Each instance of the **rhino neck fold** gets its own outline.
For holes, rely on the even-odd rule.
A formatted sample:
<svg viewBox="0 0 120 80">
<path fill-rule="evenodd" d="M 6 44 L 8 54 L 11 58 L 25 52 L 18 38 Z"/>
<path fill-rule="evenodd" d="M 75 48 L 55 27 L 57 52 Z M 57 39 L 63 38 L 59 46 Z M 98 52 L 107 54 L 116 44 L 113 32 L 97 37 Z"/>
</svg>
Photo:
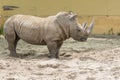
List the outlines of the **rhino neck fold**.
<svg viewBox="0 0 120 80">
<path fill-rule="evenodd" d="M 69 26 L 64 25 L 64 24 L 57 20 L 56 19 L 57 24 L 58 24 L 61 31 L 62 31 L 62 36 L 64 37 L 62 37 L 64 40 L 70 38 L 70 31 Z"/>
</svg>

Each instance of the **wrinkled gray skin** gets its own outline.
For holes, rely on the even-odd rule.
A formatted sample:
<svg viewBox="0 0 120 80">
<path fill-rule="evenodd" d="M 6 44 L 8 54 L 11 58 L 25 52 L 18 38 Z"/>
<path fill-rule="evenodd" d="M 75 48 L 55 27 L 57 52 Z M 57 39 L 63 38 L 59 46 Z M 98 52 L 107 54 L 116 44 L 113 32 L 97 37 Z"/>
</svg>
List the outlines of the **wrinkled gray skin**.
<svg viewBox="0 0 120 80">
<path fill-rule="evenodd" d="M 53 16 L 48 16 L 50 17 L 43 18 L 27 15 L 15 15 L 11 17 L 5 22 L 4 27 L 5 37 L 8 43 L 10 54 L 10 56 L 17 57 L 19 56 L 16 54 L 16 50 L 17 42 L 21 39 L 29 43 L 37 45 L 47 45 L 48 49 L 50 53 L 50 57 L 53 58 L 59 58 L 59 51 L 63 43 L 63 41 L 71 37 L 75 40 L 80 41 L 86 41 L 88 37 L 92 30 L 94 23 L 93 21 L 90 26 L 86 31 L 86 23 L 85 23 L 81 26 L 77 21 L 77 15 L 72 13 L 73 12 L 59 12 L 59 13 Z"/>
</svg>

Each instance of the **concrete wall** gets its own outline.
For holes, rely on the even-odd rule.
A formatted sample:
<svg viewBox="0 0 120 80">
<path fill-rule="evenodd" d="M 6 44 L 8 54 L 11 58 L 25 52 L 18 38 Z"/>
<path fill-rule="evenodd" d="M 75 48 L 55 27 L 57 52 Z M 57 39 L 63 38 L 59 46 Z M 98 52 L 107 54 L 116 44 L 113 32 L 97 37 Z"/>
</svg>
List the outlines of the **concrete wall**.
<svg viewBox="0 0 120 80">
<path fill-rule="evenodd" d="M 60 11 L 73 11 L 77 13 L 80 17 L 79 20 L 81 24 L 83 22 L 88 20 L 89 24 L 93 17 L 90 16 L 94 16 L 95 22 L 95 27 L 93 31 L 93 33 L 98 34 L 109 34 L 109 32 L 112 28 L 114 34 L 116 34 L 120 32 L 120 0 L 0 0 L 0 15 L 4 16 L 2 17 L 7 17 L 16 14 L 27 14 L 40 16 L 44 16 L 53 15 L 59 12 Z M 2 8 L 3 5 L 9 5 L 21 7 L 14 10 L 8 11 L 3 11 Z M 3 20 L 5 19 L 0 19 Z"/>
</svg>

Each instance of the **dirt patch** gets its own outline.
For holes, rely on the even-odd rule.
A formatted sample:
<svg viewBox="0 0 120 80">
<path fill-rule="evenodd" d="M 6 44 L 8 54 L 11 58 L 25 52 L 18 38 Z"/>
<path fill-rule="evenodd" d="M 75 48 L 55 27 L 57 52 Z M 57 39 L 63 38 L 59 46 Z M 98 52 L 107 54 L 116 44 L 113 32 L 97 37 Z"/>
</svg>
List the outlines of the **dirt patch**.
<svg viewBox="0 0 120 80">
<path fill-rule="evenodd" d="M 7 43 L 5 39 L 0 37 L 0 80 L 120 80 L 120 39 L 118 38 L 113 38 L 115 39 L 109 38 L 89 38 L 87 42 L 78 42 L 71 39 L 65 41 L 60 51 L 60 58 L 59 60 L 55 59 L 49 59 L 48 56 L 48 51 L 46 46 L 35 45 L 27 44 L 26 42 L 22 41 L 19 42 L 17 48 L 17 52 L 22 56 L 21 58 L 17 58 L 9 57 L 9 52 L 7 48 Z"/>
</svg>

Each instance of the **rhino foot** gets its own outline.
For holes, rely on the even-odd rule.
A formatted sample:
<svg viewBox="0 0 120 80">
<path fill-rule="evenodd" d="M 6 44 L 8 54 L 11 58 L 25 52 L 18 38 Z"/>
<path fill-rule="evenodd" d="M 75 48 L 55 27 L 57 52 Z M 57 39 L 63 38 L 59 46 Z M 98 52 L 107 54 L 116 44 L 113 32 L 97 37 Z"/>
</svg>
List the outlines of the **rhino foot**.
<svg viewBox="0 0 120 80">
<path fill-rule="evenodd" d="M 13 57 L 17 57 L 15 58 L 19 57 L 18 54 L 11 54 L 8 56 Z"/>
<path fill-rule="evenodd" d="M 55 59 L 53 58 L 58 59 L 59 59 L 59 56 L 56 56 L 48 55 L 48 58 Z"/>
</svg>

